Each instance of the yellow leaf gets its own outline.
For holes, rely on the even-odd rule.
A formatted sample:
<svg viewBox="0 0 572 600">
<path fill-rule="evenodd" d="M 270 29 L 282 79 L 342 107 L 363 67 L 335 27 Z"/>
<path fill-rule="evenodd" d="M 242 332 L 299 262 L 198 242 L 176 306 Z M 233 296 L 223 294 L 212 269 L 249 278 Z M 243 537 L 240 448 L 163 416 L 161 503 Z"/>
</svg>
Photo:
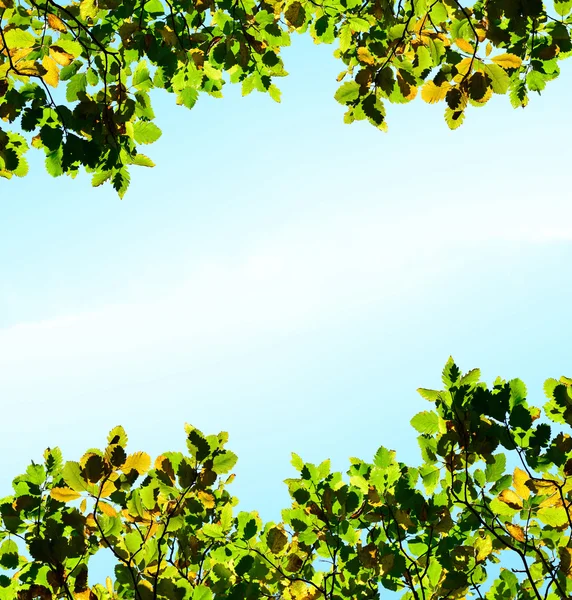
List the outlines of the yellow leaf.
<svg viewBox="0 0 572 600">
<path fill-rule="evenodd" d="M 93 19 L 98 13 L 98 8 L 95 0 L 81 0 L 80 5 L 80 16 L 83 20 L 87 20 L 89 18 Z"/>
<path fill-rule="evenodd" d="M 106 578 L 106 587 L 109 594 L 113 595 L 114 592 L 113 587 L 113 583 L 110 577 L 108 575 Z"/>
<path fill-rule="evenodd" d="M 107 497 L 117 489 L 113 482 L 114 481 L 106 480 L 101 489 L 100 496 L 100 498 L 104 498 Z"/>
<path fill-rule="evenodd" d="M 487 31 L 483 26 L 479 24 L 475 24 L 475 30 L 477 34 L 477 38 L 479 42 L 483 42 L 486 38 L 487 35 Z"/>
<path fill-rule="evenodd" d="M 465 114 L 464 110 L 467 98 L 463 97 L 463 106 L 455 109 L 446 108 L 444 117 L 447 124 L 451 130 L 454 130 L 461 126 L 465 118 Z"/>
<path fill-rule="evenodd" d="M 63 21 L 55 15 L 51 13 L 48 13 L 47 18 L 48 24 L 50 28 L 59 32 L 66 33 L 67 29 Z"/>
<path fill-rule="evenodd" d="M 459 82 L 469 73 L 472 68 L 473 64 L 472 58 L 467 57 L 467 58 L 462 59 L 459 63 L 455 65 L 457 71 L 457 75 L 454 78 L 455 81 Z"/>
<path fill-rule="evenodd" d="M 80 512 L 83 513 L 85 512 L 86 508 L 86 500 L 85 498 L 81 501 L 80 506 Z"/>
<path fill-rule="evenodd" d="M 472 54 L 474 53 L 474 49 L 472 45 L 466 40 L 462 38 L 458 38 L 455 40 L 455 44 L 463 51 L 467 53 Z"/>
<path fill-rule="evenodd" d="M 81 494 L 69 488 L 56 488 L 51 489 L 50 493 L 53 498 L 61 502 L 67 502 L 75 500 L 81 497 Z"/>
<path fill-rule="evenodd" d="M 510 53 L 506 53 L 501 55 L 493 57 L 491 60 L 496 64 L 504 68 L 519 68 L 522 63 L 522 59 L 515 55 Z"/>
<path fill-rule="evenodd" d="M 518 525 L 515 525 L 507 522 L 505 525 L 508 531 L 512 537 L 518 541 L 523 542 L 525 541 L 525 534 L 523 528 Z"/>
<path fill-rule="evenodd" d="M 517 467 L 516 467 L 513 474 L 513 484 L 516 491 L 520 497 L 524 500 L 528 499 L 530 495 L 530 490 L 526 484 L 530 479 L 530 478 L 526 472 Z"/>
<path fill-rule="evenodd" d="M 103 501 L 100 501 L 98 505 L 98 506 L 102 513 L 110 517 L 116 517 L 118 513 L 117 512 L 114 507 L 107 503 Z"/>
<path fill-rule="evenodd" d="M 424 101 L 431 104 L 436 103 L 444 99 L 449 88 L 450 88 L 450 84 L 447 82 L 443 82 L 439 87 L 432 81 L 427 81 L 423 86 L 421 90 L 421 96 Z"/>
<path fill-rule="evenodd" d="M 364 47 L 359 47 L 357 51 L 358 59 L 360 62 L 369 65 L 375 65 L 375 60 L 368 48 Z"/>
<path fill-rule="evenodd" d="M 486 537 L 477 539 L 474 544 L 474 547 L 477 552 L 476 558 L 477 562 L 481 562 L 492 553 L 492 541 L 491 537 L 487 535 Z"/>
<path fill-rule="evenodd" d="M 203 491 L 198 491 L 197 495 L 199 499 L 202 503 L 204 507 L 208 509 L 213 508 L 214 508 L 215 504 L 215 499 L 213 495 L 211 493 Z"/>
<path fill-rule="evenodd" d="M 128 473 L 132 470 L 136 470 L 140 475 L 145 473 L 149 468 L 151 464 L 151 458 L 147 453 L 143 452 L 136 452 L 129 455 L 126 460 L 122 467 L 122 471 L 125 473 Z"/>
<path fill-rule="evenodd" d="M 97 528 L 97 524 L 94 518 L 92 513 L 90 513 L 90 514 L 86 516 L 86 525 L 92 529 L 96 529 Z"/>
<path fill-rule="evenodd" d="M 74 60 L 74 56 L 66 51 L 62 48 L 58 46 L 54 45 L 50 46 L 49 53 L 50 55 L 56 62 L 62 66 L 66 66 L 70 64 Z"/>
<path fill-rule="evenodd" d="M 524 506 L 522 500 L 513 490 L 503 490 L 499 496 L 499 500 L 514 509 L 520 509 Z"/>
<path fill-rule="evenodd" d="M 18 74 L 28 76 L 39 76 L 43 75 L 45 70 L 38 64 L 34 61 L 22 61 L 18 63 L 17 68 Z"/>
<path fill-rule="evenodd" d="M 554 493 L 541 502 L 538 506 L 539 509 L 543 508 L 552 507 L 558 507 L 563 505 L 562 501 L 558 493 Z"/>
<path fill-rule="evenodd" d="M 54 59 L 47 55 L 42 59 L 42 63 L 47 72 L 43 77 L 44 81 L 51 86 L 56 88 L 59 82 L 59 70 L 57 64 Z"/>
<path fill-rule="evenodd" d="M 18 63 L 22 58 L 24 58 L 30 54 L 33 50 L 33 48 L 21 48 L 19 49 L 11 49 L 10 51 L 10 55 L 14 64 Z"/>
<path fill-rule="evenodd" d="M 493 48 L 491 43 L 489 41 L 486 46 L 486 48 L 485 52 L 487 57 L 491 54 Z"/>
<path fill-rule="evenodd" d="M 557 483 L 551 480 L 545 479 L 532 478 L 529 485 L 532 487 L 533 491 L 538 494 L 545 495 L 558 492 L 558 488 Z"/>
</svg>

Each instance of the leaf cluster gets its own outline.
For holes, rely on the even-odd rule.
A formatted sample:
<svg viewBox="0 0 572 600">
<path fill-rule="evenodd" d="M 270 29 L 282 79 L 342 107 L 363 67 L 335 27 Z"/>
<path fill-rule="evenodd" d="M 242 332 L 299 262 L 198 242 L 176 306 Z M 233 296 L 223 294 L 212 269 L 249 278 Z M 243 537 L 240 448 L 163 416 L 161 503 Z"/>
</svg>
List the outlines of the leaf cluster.
<svg viewBox="0 0 572 600">
<path fill-rule="evenodd" d="M 206 435 L 189 425 L 185 426 L 187 452 L 164 452 L 153 461 L 145 452 L 127 453 L 127 435 L 120 425 L 110 432 L 104 449 L 89 449 L 78 461 L 64 462 L 58 448 L 45 450 L 43 464 L 32 464 L 13 481 L 13 494 L 0 500 L 0 570 L 0 600 L 64 599 L 91 600 L 222 600 L 271 598 L 289 600 L 378 599 L 383 588 L 399 592 L 404 600 L 481 598 L 553 600 L 572 597 L 572 437 L 563 430 L 572 424 L 572 379 L 546 381 L 547 401 L 541 409 L 528 404 L 526 386 L 519 380 L 496 380 L 491 388 L 481 381 L 478 369 L 462 374 L 451 358 L 443 370 L 443 390 L 418 390 L 433 407 L 414 416 L 410 424 L 416 429 L 423 462 L 416 468 L 398 461 L 394 451 L 380 446 L 370 463 L 353 457 L 346 474 L 332 471 L 329 459 L 317 465 L 291 454 L 296 476 L 286 480 L 292 503 L 282 511 L 281 522 L 263 522 L 257 512 L 237 511 L 238 500 L 228 492 L 237 458 L 226 446 L 228 434 Z M 105 547 L 115 559 L 115 569 L 104 585 L 89 583 L 90 559 Z"/>
<path fill-rule="evenodd" d="M 495 94 L 509 94 L 514 107 L 527 105 L 529 91 L 540 92 L 559 72 L 558 61 L 572 53 L 570 34 L 572 0 L 556 0 L 549 8 L 540 0 L 477 0 L 473 6 L 463 6 L 459 0 L 193 0 L 86 0 L 63 2 L 52 0 L 0 0 L 0 177 L 24 176 L 28 170 L 25 153 L 30 145 L 45 152 L 45 167 L 52 176 L 75 176 L 82 167 L 91 174 L 94 187 L 109 181 L 122 198 L 129 186 L 131 165 L 153 167 L 153 161 L 139 151 L 141 145 L 153 144 L 162 133 L 155 123 L 150 93 L 157 88 L 174 95 L 176 103 L 191 109 L 202 92 L 219 98 L 226 83 L 240 84 L 244 96 L 256 90 L 281 101 L 276 79 L 287 75 L 280 54 L 294 32 L 310 34 L 316 43 L 336 44 L 335 54 L 344 65 L 335 99 L 346 107 L 345 121 L 365 120 L 385 130 L 385 102 L 407 103 L 419 94 L 426 103 L 445 102 L 445 120 L 453 130 L 463 122 L 468 105 L 481 107 Z"/>
</svg>

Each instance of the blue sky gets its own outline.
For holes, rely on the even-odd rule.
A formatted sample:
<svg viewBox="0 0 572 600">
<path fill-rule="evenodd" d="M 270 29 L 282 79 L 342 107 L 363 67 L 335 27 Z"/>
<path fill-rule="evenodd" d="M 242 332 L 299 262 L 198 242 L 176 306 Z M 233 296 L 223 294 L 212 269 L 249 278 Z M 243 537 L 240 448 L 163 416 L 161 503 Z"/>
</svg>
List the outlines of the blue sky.
<svg viewBox="0 0 572 600">
<path fill-rule="evenodd" d="M 442 108 L 420 103 L 388 108 L 389 134 L 380 133 L 367 124 L 343 125 L 343 109 L 333 99 L 339 67 L 329 49 L 300 38 L 284 53 L 290 76 L 282 82 L 283 104 L 257 94 L 242 99 L 238 89 L 228 89 L 223 101 L 203 97 L 191 112 L 175 106 L 172 98 L 159 96 L 155 108 L 164 137 L 144 151 L 156 161 L 157 168 L 134 170 L 132 187 L 122 202 L 110 188 L 91 189 L 88 178 L 53 179 L 43 172 L 40 158 L 32 156 L 32 174 L 21 181 L 0 181 L 0 397 L 4 425 L 0 445 L 0 484 L 7 495 L 11 479 L 48 446 L 60 445 L 68 459 L 77 459 L 86 448 L 103 445 L 108 430 L 119 422 L 128 429 L 131 448 L 153 453 L 184 448 L 183 422 L 190 422 L 207 432 L 230 431 L 230 446 L 240 457 L 234 489 L 245 509 L 258 508 L 265 518 L 277 518 L 288 497 L 282 479 L 292 475 L 289 458 L 291 450 L 314 462 L 330 457 L 335 468 L 346 469 L 348 456 L 371 457 L 380 444 L 396 449 L 401 460 L 415 463 L 418 451 L 409 419 L 428 404 L 415 394 L 416 387 L 439 387 L 442 366 L 451 353 L 463 370 L 481 366 L 485 379 L 521 377 L 528 384 L 532 403 L 543 403 L 542 381 L 572 372 L 569 325 L 572 288 L 568 270 L 572 260 L 572 204 L 570 200 L 569 120 L 570 68 L 525 110 L 512 110 L 507 98 L 494 98 L 486 108 L 470 110 L 463 128 L 451 133 L 442 119 Z"/>
</svg>

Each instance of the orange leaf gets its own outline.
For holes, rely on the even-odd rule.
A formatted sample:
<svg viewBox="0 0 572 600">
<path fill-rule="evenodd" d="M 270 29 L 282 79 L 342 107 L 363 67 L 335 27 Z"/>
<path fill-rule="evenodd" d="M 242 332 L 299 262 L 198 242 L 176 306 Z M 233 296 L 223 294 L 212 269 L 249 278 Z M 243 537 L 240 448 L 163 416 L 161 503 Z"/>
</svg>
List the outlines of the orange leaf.
<svg viewBox="0 0 572 600">
<path fill-rule="evenodd" d="M 506 528 L 512 537 L 518 541 L 523 542 L 525 541 L 525 534 L 523 528 L 518 525 L 516 525 L 509 523 L 505 523 Z"/>
<path fill-rule="evenodd" d="M 51 13 L 48 13 L 47 18 L 48 24 L 50 28 L 59 32 L 66 33 L 67 29 L 63 21 L 55 15 Z"/>
</svg>

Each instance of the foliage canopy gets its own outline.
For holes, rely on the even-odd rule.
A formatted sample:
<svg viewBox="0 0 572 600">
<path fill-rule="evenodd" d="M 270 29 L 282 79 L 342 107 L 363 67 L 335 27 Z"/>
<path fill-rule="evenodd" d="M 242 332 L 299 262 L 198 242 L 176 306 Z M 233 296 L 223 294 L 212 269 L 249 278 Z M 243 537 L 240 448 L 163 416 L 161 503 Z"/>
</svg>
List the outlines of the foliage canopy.
<svg viewBox="0 0 572 600">
<path fill-rule="evenodd" d="M 384 102 L 407 103 L 419 94 L 426 103 L 445 102 L 445 120 L 453 130 L 463 122 L 467 105 L 482 106 L 495 94 L 509 94 L 514 107 L 527 105 L 529 91 L 540 92 L 559 72 L 558 61 L 572 53 L 570 33 L 572 0 L 556 0 L 547 7 L 542 0 L 478 0 L 470 7 L 457 0 L 75 0 L 66 3 L 53 0 L 0 0 L 0 116 L 7 125 L 0 127 L 0 176 L 23 176 L 29 170 L 24 156 L 29 144 L 46 152 L 45 167 L 52 176 L 75 175 L 82 166 L 92 174 L 94 187 L 109 181 L 122 197 L 129 184 L 129 165 L 154 166 L 150 158 L 138 152 L 138 147 L 155 142 L 162 133 L 153 120 L 150 92 L 157 87 L 175 95 L 176 103 L 192 109 L 201 91 L 219 98 L 225 82 L 240 83 L 244 95 L 256 90 L 281 101 L 276 79 L 286 75 L 280 53 L 293 32 L 309 33 L 316 43 L 336 43 L 335 54 L 344 65 L 335 99 L 347 107 L 344 121 L 367 120 L 380 129 L 386 128 Z"/>
<path fill-rule="evenodd" d="M 381 588 L 403 592 L 402 598 L 420 600 L 476 597 L 494 600 L 553 600 L 572 597 L 572 436 L 560 430 L 572 424 L 572 379 L 547 380 L 544 410 L 529 405 L 522 381 L 496 379 L 491 389 L 481 382 L 478 369 L 463 375 L 450 358 L 443 371 L 443 391 L 418 390 L 434 407 L 415 416 L 410 423 L 418 432 L 423 463 L 417 468 L 398 462 L 395 452 L 381 446 L 370 463 L 353 457 L 346 477 L 331 471 L 329 460 L 314 466 L 293 453 L 292 463 L 299 475 L 286 481 L 292 500 L 279 523 L 264 523 L 257 512 L 234 511 L 237 501 L 227 490 L 237 456 L 225 448 L 228 434 L 206 435 L 186 425 L 187 453 L 166 452 L 153 461 L 145 452 L 126 453 L 127 436 L 120 425 L 110 432 L 105 449 L 89 449 L 78 462 L 63 462 L 59 449 L 46 449 L 43 465 L 33 463 L 13 481 L 14 494 L 0 500 L 0 567 L 12 575 L 0 575 L 0 600 L 61 599 L 220 600 L 271 598 L 289 600 L 379 599 Z M 114 578 L 108 577 L 106 585 L 88 583 L 89 559 L 103 547 L 110 550 L 116 561 Z M 517 568 L 497 568 L 509 554 Z"/>
</svg>

